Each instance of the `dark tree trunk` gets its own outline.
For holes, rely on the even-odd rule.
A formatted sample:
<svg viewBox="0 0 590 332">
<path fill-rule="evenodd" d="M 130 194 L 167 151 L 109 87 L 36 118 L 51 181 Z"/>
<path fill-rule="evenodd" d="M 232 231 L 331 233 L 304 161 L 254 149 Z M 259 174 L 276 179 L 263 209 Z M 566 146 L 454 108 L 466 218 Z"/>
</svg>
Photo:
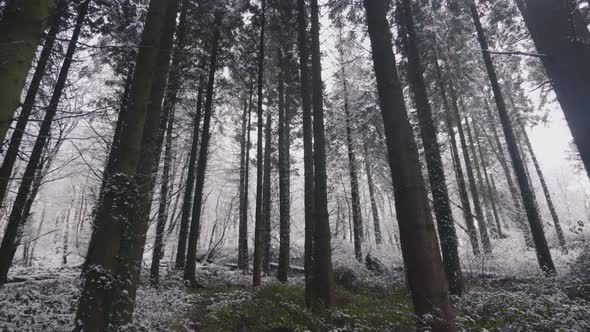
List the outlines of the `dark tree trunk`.
<svg viewBox="0 0 590 332">
<path fill-rule="evenodd" d="M 152 256 L 152 260 L 150 272 L 150 279 L 153 285 L 157 285 L 159 280 L 159 269 L 160 261 L 163 256 L 164 245 L 163 240 L 166 224 L 168 217 L 167 208 L 168 206 L 170 171 L 172 159 L 172 133 L 174 126 L 175 109 L 178 92 L 181 86 L 182 80 L 183 54 L 186 41 L 186 31 L 188 7 L 188 1 L 184 0 L 182 6 L 177 33 L 177 40 L 170 72 L 168 75 L 168 84 L 162 108 L 162 116 L 159 137 L 158 148 L 161 149 L 163 142 L 165 131 L 165 146 L 164 163 L 162 172 L 157 224 Z M 154 174 L 157 173 L 158 161 L 154 161 Z"/>
<path fill-rule="evenodd" d="M 393 52 L 391 33 L 387 18 L 387 6 L 385 0 L 364 0 L 367 16 L 367 21 L 380 104 L 385 130 L 389 164 L 392 176 L 403 256 L 406 269 L 406 277 L 412 296 L 415 311 L 418 316 L 432 315 L 430 319 L 419 321 L 420 326 L 427 325 L 434 331 L 454 331 L 454 325 L 448 291 L 448 285 L 439 251 L 439 247 L 430 209 L 426 187 L 422 176 L 417 147 L 413 137 L 412 129 L 407 114 L 401 85 L 397 72 L 395 57 Z"/>
<path fill-rule="evenodd" d="M 256 196 L 255 229 L 253 268 L 253 287 L 260 286 L 261 282 L 262 264 L 264 241 L 264 222 L 262 214 L 263 202 L 263 103 L 264 63 L 265 51 L 264 42 L 266 19 L 266 1 L 262 0 L 262 14 L 261 21 L 258 59 L 257 114 L 258 121 L 257 126 L 257 173 Z"/>
<path fill-rule="evenodd" d="M 524 17 L 533 40 L 538 51 L 544 55 L 541 59 L 551 81 L 558 100 L 561 106 L 588 175 L 590 176 L 590 113 L 587 108 L 590 103 L 590 60 L 590 35 L 587 26 L 578 10 L 573 7 L 573 1 L 539 0 L 517 0 L 518 5 Z"/>
<path fill-rule="evenodd" d="M 193 193 L 195 181 L 195 174 L 197 158 L 197 153 L 199 149 L 199 141 L 200 125 L 202 114 L 203 94 L 205 87 L 205 81 L 201 74 L 199 81 L 199 86 L 197 94 L 197 104 L 195 116 L 194 118 L 190 153 L 187 168 L 188 168 L 186 182 L 186 186 L 183 195 L 183 200 L 180 225 L 179 226 L 179 233 L 176 257 L 175 258 L 175 269 L 182 269 L 185 267 L 186 257 L 186 251 L 192 207 Z M 201 64 L 205 65 L 204 60 Z"/>
<path fill-rule="evenodd" d="M 271 131 L 272 119 L 270 111 L 269 109 L 267 112 L 267 117 L 265 127 L 265 148 L 264 155 L 263 188 L 262 216 L 264 231 L 264 236 L 263 240 L 264 242 L 262 262 L 262 270 L 267 276 L 270 272 L 271 246 L 271 196 L 271 149 Z"/>
<path fill-rule="evenodd" d="M 17 159 L 19 150 L 28 122 L 30 116 L 35 105 L 36 99 L 42 80 L 45 75 L 47 66 L 54 46 L 56 37 L 59 31 L 67 5 L 66 0 L 59 0 L 58 5 L 53 14 L 51 20 L 51 26 L 45 38 L 45 41 L 42 49 L 23 104 L 5 154 L 0 171 L 0 206 L 4 201 L 7 190 L 15 163 Z"/>
<path fill-rule="evenodd" d="M 401 25 L 400 30 L 408 61 L 408 81 L 413 94 L 418 116 L 422 141 L 423 145 L 433 200 L 434 213 L 436 218 L 445 272 L 449 283 L 449 290 L 452 294 L 461 295 L 463 288 L 463 282 L 458 251 L 458 242 L 453 219 L 444 169 L 441 156 L 440 148 L 437 137 L 437 129 L 434 123 L 426 85 L 424 78 L 424 72 L 418 42 L 418 36 L 415 30 L 411 0 L 401 0 L 402 10 L 399 16 Z"/>
<path fill-rule="evenodd" d="M 312 78 L 313 129 L 314 175 L 314 207 L 313 211 L 314 229 L 314 257 L 313 270 L 315 282 L 315 287 L 312 301 L 317 305 L 322 305 L 326 307 L 332 307 L 334 300 L 334 280 L 332 262 L 331 236 L 329 220 L 327 193 L 326 157 L 324 123 L 323 96 L 323 88 L 319 31 L 319 8 L 317 0 L 311 0 L 311 54 L 312 64 L 311 68 Z"/>
<path fill-rule="evenodd" d="M 342 81 L 345 119 L 347 148 L 348 152 L 349 174 L 351 185 L 352 213 L 355 257 L 359 262 L 363 261 L 362 249 L 363 231 L 363 224 L 359 191 L 359 187 L 356 156 L 352 135 L 351 114 L 350 115 L 347 82 L 344 60 L 344 54 L 342 47 L 338 47 L 340 66 L 340 73 Z"/>
<path fill-rule="evenodd" d="M 38 43 L 42 36 L 47 19 L 50 14 L 52 0 L 29 0 L 14 2 L 7 6 L 0 22 L 0 53 L 2 57 L 0 64 L 0 99 L 0 142 L 4 141 L 14 114 L 19 104 L 22 90 L 24 85 L 36 51 Z"/>
<path fill-rule="evenodd" d="M 0 248 L 0 286 L 6 282 L 7 274 L 12 263 L 13 258 L 21 239 L 21 235 L 18 231 L 25 219 L 23 213 L 27 198 L 30 194 L 36 171 L 38 170 L 46 144 L 51 132 L 51 127 L 58 108 L 61 97 L 66 84 L 69 71 L 77 45 L 78 39 L 86 16 L 88 11 L 90 0 L 87 0 L 80 5 L 75 27 L 68 45 L 64 61 L 60 70 L 59 75 L 43 120 L 26 168 L 13 205 L 4 234 Z"/>
<path fill-rule="evenodd" d="M 285 100 L 285 89 L 283 69 L 279 67 L 279 80 L 278 84 L 279 104 L 278 144 L 279 182 L 279 201 L 280 237 L 278 271 L 277 277 L 280 282 L 287 282 L 290 262 L 290 221 L 291 217 L 290 212 L 290 116 L 289 107 Z M 282 61 L 282 51 L 279 56 Z M 281 67 L 285 65 L 281 62 Z"/>
<path fill-rule="evenodd" d="M 368 148 L 366 142 L 364 144 L 364 151 L 365 171 L 367 176 L 367 180 L 370 200 L 374 225 L 375 241 L 377 245 L 382 245 L 382 236 L 380 224 L 379 215 L 377 204 L 373 179 L 369 157 Z"/>
<path fill-rule="evenodd" d="M 467 188 L 458 150 L 454 128 L 453 129 L 454 123 L 446 91 L 446 85 L 444 81 L 440 67 L 438 63 L 438 59 L 434 59 L 434 61 L 437 77 L 437 83 L 443 103 L 443 107 L 448 134 L 451 144 L 452 157 L 461 203 L 464 219 L 467 227 L 467 231 L 474 254 L 479 256 L 480 252 L 480 249 L 472 211 Z"/>
<path fill-rule="evenodd" d="M 199 152 L 199 156 L 196 173 L 196 180 L 194 197 L 192 209 L 192 218 L 188 241 L 186 261 L 184 272 L 184 279 L 190 282 L 194 282 L 196 270 L 196 262 L 197 244 L 201 221 L 201 212 L 203 201 L 203 195 L 208 155 L 208 149 L 211 135 L 210 131 L 210 127 L 213 109 L 213 99 L 219 47 L 221 36 L 221 26 L 223 18 L 222 13 L 216 13 L 214 24 L 215 30 L 212 39 L 210 48 L 211 50 L 209 64 L 209 68 L 206 98 L 204 111 L 201 144 Z"/>
<path fill-rule="evenodd" d="M 244 140 L 243 178 L 241 195 L 242 197 L 240 204 L 239 234 L 238 239 L 238 268 L 245 272 L 249 269 L 248 250 L 248 226 L 249 176 L 250 154 L 250 141 L 251 119 L 253 100 L 253 84 L 251 79 L 249 93 L 249 100 L 247 106 L 247 124 L 245 128 L 243 140 Z"/>
<path fill-rule="evenodd" d="M 143 247 L 137 248 L 146 234 L 137 233 L 137 228 L 143 227 L 143 214 L 137 212 L 145 205 L 139 199 L 146 196 L 140 194 L 139 182 L 137 176 L 143 145 L 144 127 L 150 114 L 148 112 L 155 72 L 159 70 L 160 47 L 166 22 L 170 24 L 170 11 L 178 5 L 176 1 L 151 0 L 144 31 L 138 53 L 128 110 L 124 114 L 123 125 L 115 166 L 99 203 L 95 218 L 96 225 L 94 247 L 88 258 L 88 268 L 77 310 L 76 323 L 78 330 L 92 331 L 116 330 L 121 326 L 129 322 L 132 316 L 137 274 L 141 261 L 137 261 L 137 251 L 142 251 Z"/>
<path fill-rule="evenodd" d="M 305 279 L 305 300 L 307 307 L 311 306 L 315 282 L 312 271 L 313 267 L 313 257 L 314 245 L 313 241 L 314 225 L 313 217 L 314 201 L 313 195 L 314 187 L 313 142 L 311 104 L 311 89 L 309 67 L 309 40 L 307 34 L 307 23 L 306 4 L 305 0 L 297 0 L 298 12 L 298 43 L 301 97 L 303 130 L 304 160 L 304 208 L 305 230 L 304 257 Z"/>
<path fill-rule="evenodd" d="M 484 31 L 480 21 L 476 6 L 473 3 L 470 7 L 472 16 L 476 29 L 486 68 L 495 99 L 510 155 L 522 196 L 532 235 L 535 246 L 538 261 L 541 268 L 546 274 L 555 274 L 555 269 L 543 230 L 540 215 L 533 199 L 533 193 L 525 172 L 525 166 L 519 153 L 513 129 L 497 77 L 495 69 L 490 54 L 484 50 L 488 50 L 488 46 Z M 575 72 L 579 75 L 579 71 Z"/>
</svg>

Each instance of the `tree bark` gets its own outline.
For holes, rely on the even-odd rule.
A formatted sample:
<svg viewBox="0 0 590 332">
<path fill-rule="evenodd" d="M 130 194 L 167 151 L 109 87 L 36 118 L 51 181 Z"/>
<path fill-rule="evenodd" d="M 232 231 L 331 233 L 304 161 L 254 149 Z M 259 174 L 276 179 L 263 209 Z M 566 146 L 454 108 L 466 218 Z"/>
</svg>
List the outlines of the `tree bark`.
<svg viewBox="0 0 590 332">
<path fill-rule="evenodd" d="M 260 36 L 259 42 L 257 96 L 257 116 L 258 120 L 257 127 L 257 173 L 256 196 L 255 230 L 253 267 L 253 287 L 261 286 L 262 261 L 264 248 L 264 222 L 262 213 L 263 205 L 263 109 L 264 67 L 265 48 L 264 44 L 265 40 L 266 10 L 266 1 L 262 0 Z"/>
<path fill-rule="evenodd" d="M 424 72 L 418 42 L 418 36 L 415 27 L 412 5 L 410 0 L 401 0 L 402 10 L 400 14 L 401 36 L 408 62 L 408 81 L 413 94 L 418 116 L 422 141 L 423 145 L 433 200 L 434 213 L 436 218 L 445 272 L 449 283 L 449 290 L 452 294 L 461 295 L 463 288 L 463 282 L 458 251 L 458 242 L 455 229 L 441 154 L 437 136 L 437 129 L 433 120 L 432 111 L 429 100 L 426 83 L 424 79 Z"/>
<path fill-rule="evenodd" d="M 250 83 L 249 94 L 249 100 L 246 106 L 247 116 L 247 123 L 244 132 L 243 140 L 244 140 L 243 179 L 241 192 L 242 198 L 240 204 L 239 235 L 238 238 L 238 268 L 245 272 L 249 269 L 248 250 L 248 222 L 249 180 L 250 150 L 250 140 L 251 120 L 253 100 L 253 83 L 251 79 Z"/>
<path fill-rule="evenodd" d="M 263 237 L 264 244 L 262 262 L 262 270 L 267 276 L 270 272 L 271 246 L 271 183 L 270 184 L 271 178 L 271 131 L 272 119 L 270 109 L 267 109 L 267 117 L 265 127 L 264 167 L 263 174 L 263 191 L 262 214 L 264 238 Z"/>
<path fill-rule="evenodd" d="M 23 104 L 6 152 L 0 170 L 0 206 L 4 201 L 8 186 L 17 157 L 19 150 L 28 122 L 30 116 L 35 105 L 36 98 L 43 78 L 45 75 L 47 67 L 55 42 L 56 37 L 60 29 L 62 18 L 66 11 L 67 3 L 65 0 L 59 0 L 57 7 L 52 15 L 50 28 L 46 35 L 44 44 L 41 52 Z M 0 26 L 4 23 L 3 21 Z"/>
<path fill-rule="evenodd" d="M 201 213 L 203 201 L 203 195 L 208 155 L 208 149 L 211 135 L 210 131 L 210 127 L 213 109 L 213 98 L 215 83 L 215 77 L 217 66 L 220 38 L 221 40 L 221 26 L 223 19 L 222 13 L 216 13 L 214 24 L 215 30 L 211 41 L 208 80 L 207 86 L 206 101 L 204 107 L 204 113 L 201 143 L 196 173 L 196 178 L 195 191 L 192 210 L 192 220 L 189 235 L 188 242 L 186 263 L 184 271 L 184 279 L 190 282 L 194 282 L 196 270 L 196 262 L 197 244 L 201 221 Z"/>
<path fill-rule="evenodd" d="M 282 282 L 287 282 L 290 263 L 290 225 L 291 221 L 290 208 L 290 115 L 288 104 L 285 101 L 285 89 L 283 69 L 284 63 L 283 64 L 282 52 L 279 52 L 280 63 L 278 83 L 279 104 L 278 143 L 279 148 L 278 152 L 279 174 L 279 207 L 280 235 L 278 271 L 277 276 L 278 280 Z"/>
<path fill-rule="evenodd" d="M 406 277 L 412 296 L 415 312 L 418 317 L 431 317 L 419 322 L 420 328 L 427 326 L 434 331 L 453 331 L 454 327 L 446 277 L 439 251 L 439 247 L 430 210 L 426 188 L 421 172 L 418 152 L 406 110 L 401 84 L 398 75 L 392 45 L 391 33 L 387 18 L 387 6 L 384 0 L 365 0 L 364 4 L 367 14 L 367 21 L 380 104 L 385 130 L 389 164 L 391 170 L 403 256 L 406 269 Z"/>
<path fill-rule="evenodd" d="M 23 214 L 27 198 L 30 193 L 35 176 L 37 170 L 50 135 L 52 125 L 66 82 L 84 20 L 88 12 L 88 7 L 91 0 L 87 0 L 80 5 L 75 27 L 68 45 L 64 61 L 60 70 L 57 81 L 48 106 L 26 168 L 11 211 L 0 248 L 0 286 L 6 282 L 7 274 L 12 263 L 13 258 L 20 241 L 19 229 L 25 220 Z"/>
<path fill-rule="evenodd" d="M 588 175 L 590 176 L 590 113 L 588 109 L 590 102 L 590 61 L 590 34 L 582 16 L 572 5 L 573 1 L 539 0 L 517 0 L 518 5 L 524 17 L 532 38 L 538 51 L 544 55 L 541 59 L 549 77 L 577 146 Z"/>
<path fill-rule="evenodd" d="M 311 66 L 312 80 L 313 129 L 314 171 L 314 207 L 313 211 L 314 229 L 314 264 L 315 291 L 312 297 L 316 305 L 321 305 L 328 308 L 332 306 L 334 301 L 334 280 L 332 262 L 331 236 L 329 220 L 327 193 L 326 155 L 325 140 L 323 100 L 323 88 L 319 31 L 319 8 L 317 0 L 311 0 L 311 56 L 312 62 Z"/>
<path fill-rule="evenodd" d="M 9 3 L 0 22 L 0 54 L 2 54 L 2 61 L 0 61 L 0 113 L 0 142 L 3 142 L 12 121 L 13 116 L 19 104 L 22 90 L 36 51 L 38 42 L 42 37 L 45 25 L 50 13 L 52 0 L 16 0 Z"/>
<path fill-rule="evenodd" d="M 362 145 L 364 146 L 364 151 L 365 171 L 367 176 L 367 180 L 370 200 L 372 212 L 374 229 L 375 237 L 375 241 L 377 245 L 382 245 L 382 236 L 379 215 L 375 193 L 374 183 L 369 158 L 368 148 L 366 142 Z"/>
<path fill-rule="evenodd" d="M 517 179 L 521 192 L 533 239 L 535 246 L 538 261 L 541 268 L 546 274 L 555 274 L 555 269 L 543 230 L 540 215 L 533 199 L 533 193 L 526 175 L 524 164 L 520 155 L 512 126 L 493 63 L 490 55 L 487 51 L 482 51 L 484 61 L 494 96 L 508 148 Z M 471 13 L 476 29 L 478 39 L 482 50 L 487 50 L 488 46 L 484 31 L 479 18 L 479 14 L 476 7 L 473 3 L 470 7 Z"/>
</svg>

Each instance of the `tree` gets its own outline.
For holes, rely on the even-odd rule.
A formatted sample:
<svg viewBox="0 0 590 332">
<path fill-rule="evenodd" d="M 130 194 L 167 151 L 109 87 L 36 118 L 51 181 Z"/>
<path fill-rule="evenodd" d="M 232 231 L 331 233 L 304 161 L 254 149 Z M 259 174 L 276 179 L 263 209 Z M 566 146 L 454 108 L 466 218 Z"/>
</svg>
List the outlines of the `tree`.
<svg viewBox="0 0 590 332">
<path fill-rule="evenodd" d="M 491 85 L 498 112 L 504 133 L 507 145 L 522 196 L 525 209 L 528 219 L 537 255 L 538 262 L 544 273 L 551 274 L 555 274 L 555 269 L 542 226 L 541 220 L 538 209 L 534 201 L 533 194 L 526 172 L 524 163 L 518 149 L 515 136 L 504 98 L 500 87 L 495 69 L 490 53 L 486 51 L 490 48 L 488 48 L 487 40 L 480 20 L 478 10 L 473 2 L 470 6 L 470 10 L 475 26 L 489 80 Z"/>
<path fill-rule="evenodd" d="M 418 153 L 407 114 L 392 47 L 391 33 L 387 17 L 387 6 L 384 0 L 365 0 L 364 2 L 380 105 L 385 131 L 389 162 L 393 184 L 403 257 L 406 268 L 406 276 L 412 296 L 415 312 L 420 318 L 430 315 L 423 323 L 435 331 L 453 331 L 452 311 L 449 299 L 448 288 L 429 205 L 426 188 L 422 177 Z"/>
<path fill-rule="evenodd" d="M 588 60 L 590 56 L 590 34 L 587 26 L 579 11 L 574 8 L 574 1 L 536 0 L 517 0 L 516 2 L 524 18 L 533 40 L 538 51 L 542 54 L 541 59 L 549 77 L 577 146 L 588 175 L 590 178 L 590 113 L 586 110 L 590 102 L 590 97 L 587 92 L 590 87 L 590 64 Z"/>
<path fill-rule="evenodd" d="M 458 242 L 454 224 L 441 154 L 437 136 L 437 129 L 434 123 L 424 75 L 424 71 L 418 43 L 418 35 L 415 29 L 414 16 L 411 1 L 407 0 L 401 0 L 401 11 L 399 15 L 401 36 L 408 62 L 408 81 L 414 97 L 414 102 L 417 110 L 420 127 L 420 131 L 425 155 L 433 199 L 434 211 L 437 222 L 440 242 L 447 279 L 449 283 L 449 289 L 452 294 L 461 295 L 463 290 L 463 283 L 458 251 Z"/>
<path fill-rule="evenodd" d="M 15 111 L 19 105 L 21 93 L 39 41 L 43 34 L 47 19 L 50 15 L 51 5 L 51 0 L 14 0 L 9 2 L 0 23 L 0 54 L 2 54 L 2 61 L 0 61 L 0 101 L 0 141 L 4 141 Z"/>
<path fill-rule="evenodd" d="M 6 281 L 8 271 L 12 263 L 13 257 L 20 242 L 21 234 L 19 234 L 19 230 L 26 219 L 23 214 L 27 199 L 30 194 L 31 188 L 50 134 L 52 126 L 67 79 L 69 72 L 77 46 L 78 41 L 88 10 L 90 4 L 90 0 L 86 0 L 80 4 L 78 11 L 78 16 L 76 20 L 76 24 L 69 42 L 68 47 L 64 61 L 60 69 L 59 75 L 43 120 L 32 151 L 14 202 L 0 248 L 0 285 L 3 285 Z"/>
<path fill-rule="evenodd" d="M 380 245 L 382 242 L 382 236 L 378 210 L 375 191 L 375 186 L 372 173 L 371 166 L 369 159 L 369 154 L 367 144 L 365 141 L 363 144 L 364 152 L 364 156 L 365 172 L 367 177 L 367 181 L 372 212 L 375 238 L 376 245 Z"/>
<path fill-rule="evenodd" d="M 253 101 L 253 83 L 251 78 L 249 86 L 249 99 L 245 107 L 245 112 L 247 112 L 247 120 L 244 116 L 244 126 L 243 135 L 241 138 L 243 141 L 243 158 L 240 173 L 241 171 L 240 192 L 240 211 L 239 224 L 238 247 L 238 268 L 243 271 L 247 271 L 249 267 L 248 256 L 248 229 L 249 185 L 250 148 L 250 140 L 251 120 Z"/>
</svg>

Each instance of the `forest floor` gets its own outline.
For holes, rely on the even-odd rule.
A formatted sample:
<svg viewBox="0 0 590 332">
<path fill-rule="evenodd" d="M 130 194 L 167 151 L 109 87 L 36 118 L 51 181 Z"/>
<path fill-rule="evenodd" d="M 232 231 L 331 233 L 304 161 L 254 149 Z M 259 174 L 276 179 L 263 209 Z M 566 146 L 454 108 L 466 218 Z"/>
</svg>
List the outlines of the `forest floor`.
<svg viewBox="0 0 590 332">
<path fill-rule="evenodd" d="M 335 260 L 335 273 L 337 284 L 334 308 L 314 313 L 305 308 L 303 278 L 297 275 L 287 284 L 281 284 L 269 277 L 263 279 L 263 286 L 257 289 L 250 288 L 251 276 L 233 270 L 225 264 L 199 264 L 198 279 L 203 288 L 187 289 L 177 274 L 170 273 L 163 277 L 159 288 L 149 287 L 146 281 L 139 289 L 133 323 L 126 327 L 127 331 L 410 331 L 414 324 L 411 301 L 403 276 L 403 271 L 391 269 L 377 273 L 368 271 L 362 264 L 340 264 Z M 460 331 L 590 331 L 590 250 L 586 247 L 579 247 L 567 256 L 568 269 L 552 279 L 485 272 L 466 271 L 466 291 L 463 297 L 453 299 L 456 312 L 456 324 Z M 11 273 L 12 281 L 0 289 L 0 331 L 72 331 L 75 307 L 80 285 L 78 267 L 64 267 L 57 269 L 16 269 Z"/>
</svg>

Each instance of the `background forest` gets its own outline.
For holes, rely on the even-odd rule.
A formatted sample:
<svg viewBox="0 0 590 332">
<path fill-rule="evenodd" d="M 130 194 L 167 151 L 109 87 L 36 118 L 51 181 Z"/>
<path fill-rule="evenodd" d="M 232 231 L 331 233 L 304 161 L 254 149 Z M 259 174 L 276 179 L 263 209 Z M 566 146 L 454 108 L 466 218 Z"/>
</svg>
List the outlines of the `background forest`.
<svg viewBox="0 0 590 332">
<path fill-rule="evenodd" d="M 130 331 L 404 330 L 590 331 L 590 93 L 590 0 L 567 0 L 0 0 L 0 331 Z"/>
</svg>

